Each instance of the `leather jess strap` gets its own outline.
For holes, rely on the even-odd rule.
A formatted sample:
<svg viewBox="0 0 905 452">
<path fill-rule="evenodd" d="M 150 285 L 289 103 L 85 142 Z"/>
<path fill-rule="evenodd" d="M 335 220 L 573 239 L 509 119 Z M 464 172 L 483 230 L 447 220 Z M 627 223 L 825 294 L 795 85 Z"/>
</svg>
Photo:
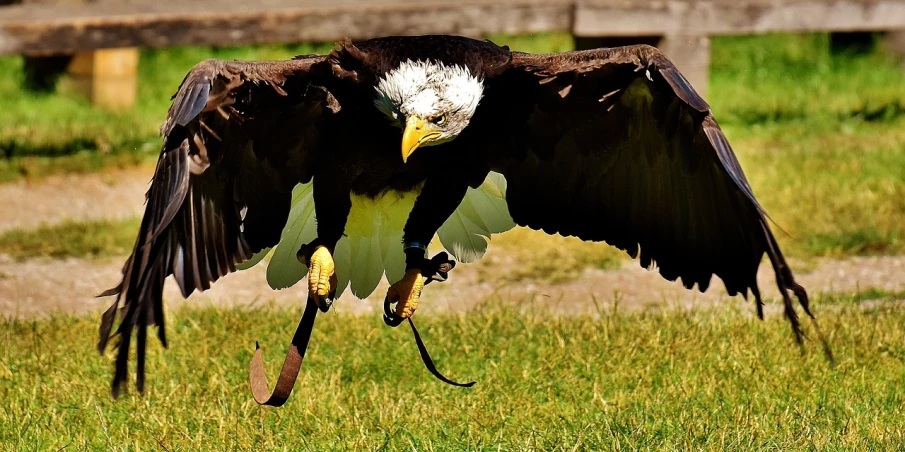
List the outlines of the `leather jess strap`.
<svg viewBox="0 0 905 452">
<path fill-rule="evenodd" d="M 421 357 L 424 364 L 430 373 L 436 378 L 443 382 L 453 386 L 462 387 L 471 387 L 477 382 L 473 381 L 466 383 L 459 383 L 449 379 L 440 373 L 436 368 L 421 337 L 416 328 L 410 316 L 407 321 L 410 325 Z"/>
<path fill-rule="evenodd" d="M 297 379 L 319 309 L 313 298 L 309 297 L 307 301 L 306 308 L 294 334 L 280 373 L 272 394 L 269 390 L 265 371 L 262 351 L 256 341 L 256 350 L 251 361 L 249 371 L 249 379 L 253 395 L 256 402 L 261 405 L 280 407 L 288 400 Z"/>
<path fill-rule="evenodd" d="M 263 354 L 257 343 L 255 352 L 251 361 L 249 369 L 249 380 L 255 401 L 261 405 L 277 407 L 282 406 L 288 399 L 296 382 L 311 335 L 319 308 L 313 298 L 309 297 L 302 317 L 293 336 L 289 350 L 284 361 L 283 366 L 272 393 L 270 392 L 264 367 Z M 408 318 L 420 355 L 425 366 L 431 374 L 444 383 L 460 387 L 472 387 L 476 382 L 460 383 L 451 380 L 441 374 L 436 368 L 421 337 L 410 318 Z"/>
</svg>

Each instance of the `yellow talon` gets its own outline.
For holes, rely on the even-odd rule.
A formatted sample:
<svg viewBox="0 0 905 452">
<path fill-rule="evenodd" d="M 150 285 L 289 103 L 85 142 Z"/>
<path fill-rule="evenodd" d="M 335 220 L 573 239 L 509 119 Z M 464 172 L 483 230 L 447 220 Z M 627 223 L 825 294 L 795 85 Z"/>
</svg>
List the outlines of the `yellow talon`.
<svg viewBox="0 0 905 452">
<path fill-rule="evenodd" d="M 418 269 L 406 270 L 404 277 L 389 288 L 387 295 L 389 301 L 398 303 L 395 310 L 395 315 L 399 318 L 403 319 L 411 317 L 417 308 L 422 290 L 424 286 L 424 279 Z"/>
<path fill-rule="evenodd" d="M 318 246 L 310 258 L 310 262 L 308 280 L 310 296 L 315 299 L 319 306 L 324 306 L 323 302 L 329 298 L 332 297 L 337 285 L 337 278 L 335 274 L 335 264 L 330 252 L 325 246 Z"/>
</svg>

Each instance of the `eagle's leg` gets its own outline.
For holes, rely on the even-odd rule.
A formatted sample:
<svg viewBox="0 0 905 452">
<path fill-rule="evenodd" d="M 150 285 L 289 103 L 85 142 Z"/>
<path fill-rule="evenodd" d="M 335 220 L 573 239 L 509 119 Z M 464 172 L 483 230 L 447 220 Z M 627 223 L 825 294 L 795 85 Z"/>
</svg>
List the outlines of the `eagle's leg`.
<svg viewBox="0 0 905 452">
<path fill-rule="evenodd" d="M 417 308 L 423 288 L 426 282 L 441 271 L 445 280 L 445 272 L 452 268 L 452 263 L 444 258 L 428 260 L 426 256 L 428 244 L 437 231 L 463 200 L 468 184 L 450 185 L 448 179 L 434 178 L 426 181 L 416 201 L 405 225 L 403 236 L 403 245 L 406 256 L 406 271 L 404 277 L 389 287 L 385 304 L 385 322 L 391 326 L 397 326 L 405 319 L 411 317 Z M 395 310 L 390 307 L 391 303 L 396 303 Z"/>
<path fill-rule="evenodd" d="M 322 312 L 326 312 L 331 307 L 336 295 L 337 279 L 335 272 L 335 265 L 332 254 L 345 229 L 345 225 L 351 208 L 351 201 L 348 186 L 326 175 L 321 176 L 315 175 L 313 191 L 317 221 L 317 238 L 310 243 L 303 245 L 297 252 L 298 259 L 309 267 L 308 282 L 309 295 L 318 305 Z"/>
</svg>

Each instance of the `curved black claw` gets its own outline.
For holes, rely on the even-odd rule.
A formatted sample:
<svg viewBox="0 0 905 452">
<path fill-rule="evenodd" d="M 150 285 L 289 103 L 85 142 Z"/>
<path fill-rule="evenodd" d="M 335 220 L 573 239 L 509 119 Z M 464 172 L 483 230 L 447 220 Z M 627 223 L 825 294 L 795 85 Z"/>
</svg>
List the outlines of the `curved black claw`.
<svg viewBox="0 0 905 452">
<path fill-rule="evenodd" d="M 336 287 L 333 287 L 330 293 L 318 302 L 318 306 L 319 310 L 323 313 L 327 313 L 331 309 L 334 304 L 336 300 Z"/>
<path fill-rule="evenodd" d="M 403 318 L 396 316 L 393 308 L 394 302 L 391 302 L 387 296 L 384 301 L 384 312 L 383 319 L 386 325 L 394 328 L 402 324 L 404 320 Z"/>
<path fill-rule="evenodd" d="M 328 312 L 333 305 L 335 300 L 331 297 L 327 297 L 322 300 L 321 303 L 318 303 L 318 309 L 323 313 L 324 313 Z"/>
</svg>

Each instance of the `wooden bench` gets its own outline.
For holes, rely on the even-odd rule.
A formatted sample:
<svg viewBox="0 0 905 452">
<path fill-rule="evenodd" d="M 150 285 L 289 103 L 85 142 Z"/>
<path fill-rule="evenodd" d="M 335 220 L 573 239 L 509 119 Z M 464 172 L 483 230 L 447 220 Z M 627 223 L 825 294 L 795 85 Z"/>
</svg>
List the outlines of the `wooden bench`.
<svg viewBox="0 0 905 452">
<path fill-rule="evenodd" d="M 134 80 L 138 59 L 138 48 L 184 45 L 208 45 L 227 46 L 253 44 L 332 41 L 346 37 L 357 39 L 382 35 L 438 33 L 480 36 L 492 33 L 524 34 L 553 31 L 573 33 L 580 48 L 643 42 L 658 45 L 689 78 L 698 91 L 706 92 L 709 62 L 710 35 L 821 31 L 880 31 L 905 29 L 905 0 L 466 0 L 452 2 L 427 0 L 334 0 L 328 2 L 309 0 L 263 0 L 256 2 L 241 0 L 97 0 L 79 4 L 55 4 L 56 0 L 21 0 L 23 4 L 0 6 L 0 54 L 18 54 L 35 56 L 76 55 L 69 69 L 98 104 L 127 107 L 134 99 Z M 111 86 L 112 93 L 102 93 L 102 86 Z"/>
</svg>

